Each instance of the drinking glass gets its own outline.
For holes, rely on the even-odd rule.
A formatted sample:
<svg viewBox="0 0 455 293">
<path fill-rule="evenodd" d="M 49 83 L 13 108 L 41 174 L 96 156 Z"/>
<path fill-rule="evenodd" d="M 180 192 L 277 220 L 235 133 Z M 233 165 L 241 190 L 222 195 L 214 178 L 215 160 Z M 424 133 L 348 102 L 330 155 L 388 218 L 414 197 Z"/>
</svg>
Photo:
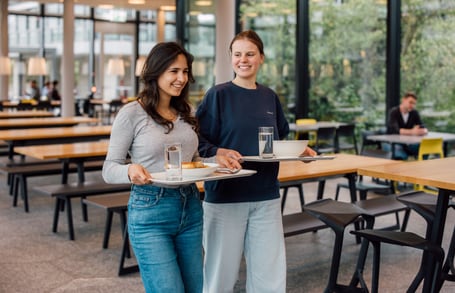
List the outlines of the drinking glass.
<svg viewBox="0 0 455 293">
<path fill-rule="evenodd" d="M 165 144 L 164 150 L 165 160 L 165 164 L 166 180 L 173 181 L 178 181 L 182 180 L 182 143 L 172 143 L 170 144 Z"/>
<path fill-rule="evenodd" d="M 273 149 L 273 142 L 274 128 L 272 127 L 259 127 L 258 146 L 259 144 L 259 156 L 263 158 L 271 158 L 274 156 Z"/>
</svg>

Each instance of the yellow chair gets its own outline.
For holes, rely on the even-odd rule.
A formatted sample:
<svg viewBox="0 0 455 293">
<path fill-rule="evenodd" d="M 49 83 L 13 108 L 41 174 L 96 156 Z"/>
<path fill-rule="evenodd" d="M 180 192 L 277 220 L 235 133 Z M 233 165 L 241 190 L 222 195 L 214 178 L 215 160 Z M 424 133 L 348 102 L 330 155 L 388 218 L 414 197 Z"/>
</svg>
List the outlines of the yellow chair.
<svg viewBox="0 0 455 293">
<path fill-rule="evenodd" d="M 318 123 L 316 119 L 308 118 L 304 118 L 300 119 L 297 119 L 296 121 L 296 125 L 310 125 Z M 308 137 L 309 141 L 308 144 L 309 146 L 313 146 L 316 144 L 317 132 L 318 131 L 303 131 L 303 132 L 308 133 Z M 295 138 L 297 141 L 302 133 L 302 131 L 297 131 L 296 129 Z"/>
<path fill-rule="evenodd" d="M 418 160 L 430 159 L 430 156 L 436 155 L 440 158 L 444 158 L 443 143 L 443 139 L 441 138 L 423 138 L 419 146 L 418 156 Z M 429 189 L 422 185 L 418 185 L 416 184 L 413 189 L 423 191 L 430 193 L 438 193 L 433 189 Z M 429 156 L 425 159 L 424 156 Z"/>
</svg>

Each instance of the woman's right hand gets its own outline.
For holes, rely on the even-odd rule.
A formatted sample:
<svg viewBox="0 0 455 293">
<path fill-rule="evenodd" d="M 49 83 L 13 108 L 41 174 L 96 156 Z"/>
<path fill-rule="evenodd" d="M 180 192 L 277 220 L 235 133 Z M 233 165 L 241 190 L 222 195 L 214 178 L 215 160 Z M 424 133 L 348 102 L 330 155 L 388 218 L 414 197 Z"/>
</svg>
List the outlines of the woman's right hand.
<svg viewBox="0 0 455 293">
<path fill-rule="evenodd" d="M 231 169 L 241 169 L 242 167 L 240 164 L 242 158 L 241 154 L 236 151 L 231 149 L 219 148 L 218 148 L 216 156 L 216 160 L 218 164 L 224 167 Z"/>
<path fill-rule="evenodd" d="M 137 185 L 142 185 L 151 183 L 152 176 L 151 175 L 142 165 L 136 164 L 131 164 L 128 169 L 128 176 L 130 180 L 131 183 Z"/>
</svg>

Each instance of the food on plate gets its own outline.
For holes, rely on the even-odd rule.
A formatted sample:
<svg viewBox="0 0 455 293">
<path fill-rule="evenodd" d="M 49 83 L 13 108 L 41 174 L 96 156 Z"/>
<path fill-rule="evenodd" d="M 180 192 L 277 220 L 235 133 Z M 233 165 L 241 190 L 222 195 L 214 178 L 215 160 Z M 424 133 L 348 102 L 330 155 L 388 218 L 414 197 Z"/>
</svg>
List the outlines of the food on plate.
<svg viewBox="0 0 455 293">
<path fill-rule="evenodd" d="M 202 162 L 183 162 L 182 165 L 182 169 L 189 169 L 202 168 L 206 168 L 207 166 Z"/>
</svg>

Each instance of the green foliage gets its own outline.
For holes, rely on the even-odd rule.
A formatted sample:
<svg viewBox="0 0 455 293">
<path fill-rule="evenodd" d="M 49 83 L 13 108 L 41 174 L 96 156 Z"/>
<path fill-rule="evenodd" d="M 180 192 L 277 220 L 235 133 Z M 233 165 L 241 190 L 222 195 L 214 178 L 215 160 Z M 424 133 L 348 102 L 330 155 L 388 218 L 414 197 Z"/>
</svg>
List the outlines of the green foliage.
<svg viewBox="0 0 455 293">
<path fill-rule="evenodd" d="M 370 125 L 379 125 L 385 122 L 386 26 L 387 8 L 384 2 L 373 0 L 351 0 L 338 4 L 334 1 L 327 1 L 310 2 L 310 71 L 311 79 L 309 115 L 320 120 L 356 121 L 361 124 Z M 451 114 L 443 116 L 433 115 L 422 116 L 426 124 L 432 126 L 432 130 L 449 130 L 454 128 L 455 98 L 455 6 L 452 1 L 402 0 L 402 17 L 401 86 L 402 92 L 412 90 L 419 96 L 419 109 L 426 113 L 445 111 Z M 263 0 L 242 1 L 241 9 L 242 21 L 245 28 L 256 29 L 263 39 L 266 47 L 266 63 L 259 78 L 261 82 L 275 89 L 282 97 L 285 104 L 293 103 L 294 97 L 295 24 L 296 0 L 267 1 Z M 284 76 L 286 66 L 288 75 Z M 272 9 L 270 3 L 275 5 Z"/>
</svg>

